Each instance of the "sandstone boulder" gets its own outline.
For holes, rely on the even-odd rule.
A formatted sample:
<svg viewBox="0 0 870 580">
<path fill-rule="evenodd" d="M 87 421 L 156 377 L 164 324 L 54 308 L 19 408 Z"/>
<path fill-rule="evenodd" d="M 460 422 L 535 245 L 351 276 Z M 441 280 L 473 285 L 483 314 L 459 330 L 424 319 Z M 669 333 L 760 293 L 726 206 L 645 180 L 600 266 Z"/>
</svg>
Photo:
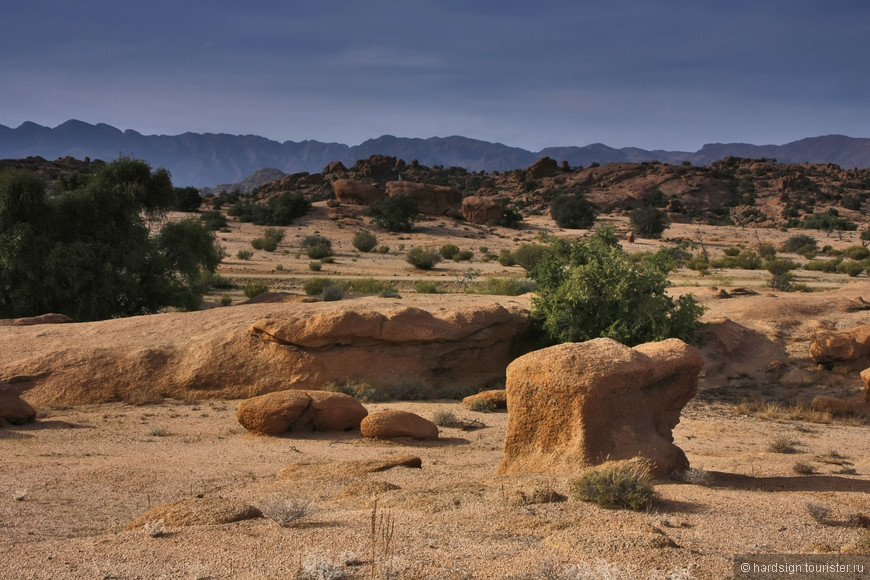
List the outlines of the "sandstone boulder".
<svg viewBox="0 0 870 580">
<path fill-rule="evenodd" d="M 870 353 L 870 326 L 860 326 L 844 331 L 822 330 L 817 333 L 810 344 L 809 353 L 812 359 L 818 363 L 849 362 L 866 358 Z"/>
<path fill-rule="evenodd" d="M 527 174 L 530 179 L 539 179 L 556 175 L 559 171 L 559 167 L 556 161 L 548 157 L 544 157 L 539 159 L 527 168 Z"/>
<path fill-rule="evenodd" d="M 332 182 L 332 187 L 338 202 L 343 204 L 362 205 L 366 206 L 370 205 L 386 196 L 385 192 L 370 184 L 364 182 L 348 179 L 340 179 Z"/>
<path fill-rule="evenodd" d="M 240 402 L 237 413 L 238 421 L 249 431 L 266 435 L 277 435 L 290 431 L 296 432 L 307 431 L 345 431 L 358 428 L 361 420 L 367 415 L 367 410 L 354 398 L 342 393 L 318 391 L 285 390 L 254 397 Z"/>
<path fill-rule="evenodd" d="M 367 381 L 386 390 L 414 380 L 416 387 L 435 396 L 442 390 L 458 388 L 479 389 L 503 383 L 505 370 L 528 324 L 528 299 L 520 298 L 423 295 L 392 303 L 375 296 L 337 302 L 251 304 L 197 312 L 160 314 L 87 323 L 0 328 L 0 380 L 15 379 L 16 386 L 27 389 L 21 397 L 33 406 L 89 404 L 118 401 L 141 403 L 169 398 L 188 399 L 228 398 L 241 399 L 288 389 L 315 390 L 329 382 Z"/>
<path fill-rule="evenodd" d="M 371 438 L 386 439 L 401 437 L 408 437 L 419 440 L 438 439 L 438 427 L 432 422 L 411 412 L 396 410 L 385 410 L 369 414 L 360 424 L 360 429 L 363 436 Z"/>
<path fill-rule="evenodd" d="M 0 427 L 5 422 L 14 425 L 21 425 L 35 421 L 36 417 L 36 411 L 30 404 L 20 398 L 20 390 L 11 385 L 0 381 Z"/>
<path fill-rule="evenodd" d="M 445 186 L 436 186 L 407 181 L 391 181 L 386 183 L 387 194 L 391 196 L 404 195 L 415 198 L 418 203 L 419 212 L 427 215 L 442 216 L 453 210 L 458 210 L 462 201 L 461 193 L 456 189 Z"/>
<path fill-rule="evenodd" d="M 466 406 L 470 406 L 477 401 L 483 401 L 494 409 L 507 409 L 507 397 L 505 389 L 493 389 L 480 392 L 476 394 L 463 398 L 462 403 Z"/>
<path fill-rule="evenodd" d="M 404 454 L 388 456 L 380 458 L 345 461 L 307 462 L 299 462 L 285 466 L 279 471 L 277 476 L 279 480 L 304 479 L 334 479 L 344 477 L 358 478 L 365 474 L 381 472 L 401 467 L 416 469 L 422 468 L 422 458 L 413 455 Z"/>
<path fill-rule="evenodd" d="M 252 506 L 236 500 L 214 497 L 216 498 L 198 498 L 186 499 L 161 505 L 151 509 L 126 526 L 127 531 L 144 529 L 146 524 L 151 524 L 161 521 L 168 527 L 182 527 L 198 525 L 210 525 L 231 523 L 244 520 L 263 517 L 262 511 Z"/>
<path fill-rule="evenodd" d="M 484 225 L 497 222 L 501 219 L 503 212 L 502 206 L 492 198 L 488 197 L 475 196 L 471 196 L 462 200 L 462 206 L 461 210 L 463 218 L 468 222 Z"/>
<path fill-rule="evenodd" d="M 662 476 L 687 469 L 689 464 L 684 452 L 673 444 L 672 429 L 679 421 L 681 409 L 696 394 L 698 374 L 703 366 L 703 359 L 698 351 L 676 338 L 630 348 L 612 340 L 603 338 L 581 343 L 568 343 L 532 352 L 515 360 L 508 368 L 506 386 L 509 415 L 501 473 L 547 472 L 552 473 L 574 473 L 586 467 L 608 461 L 638 457 L 650 461 L 654 474 Z"/>
<path fill-rule="evenodd" d="M 71 323 L 74 321 L 66 315 L 54 313 L 49 313 L 37 316 L 13 319 L 0 319 L 0 326 L 26 326 L 48 324 L 60 324 Z"/>
</svg>

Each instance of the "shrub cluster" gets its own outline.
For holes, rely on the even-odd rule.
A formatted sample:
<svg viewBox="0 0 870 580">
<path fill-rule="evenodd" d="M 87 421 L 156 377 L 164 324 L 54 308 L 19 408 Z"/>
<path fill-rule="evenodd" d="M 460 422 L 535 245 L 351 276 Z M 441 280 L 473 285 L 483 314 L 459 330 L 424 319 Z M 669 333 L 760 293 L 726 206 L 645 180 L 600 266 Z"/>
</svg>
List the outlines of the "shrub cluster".
<svg viewBox="0 0 870 580">
<path fill-rule="evenodd" d="M 367 230 L 358 230 L 355 234 L 352 240 L 352 243 L 355 248 L 361 252 L 367 253 L 374 249 L 377 244 L 377 238 L 374 234 Z"/>
<path fill-rule="evenodd" d="M 294 219 L 305 215 L 311 209 L 311 203 L 300 194 L 287 192 L 272 198 L 266 203 L 254 203 L 250 201 L 239 201 L 229 208 L 228 215 L 237 217 L 240 222 L 251 222 L 258 225 L 285 226 L 290 225 Z"/>
<path fill-rule="evenodd" d="M 441 255 L 437 252 L 430 249 L 419 247 L 415 247 L 408 252 L 406 258 L 408 262 L 416 268 L 425 270 L 430 269 L 442 260 Z"/>
<path fill-rule="evenodd" d="M 302 250 L 306 252 L 307 256 L 312 259 L 322 259 L 333 255 L 332 243 L 329 239 L 318 235 L 309 235 L 302 239 L 301 246 Z"/>
<path fill-rule="evenodd" d="M 263 250 L 270 252 L 274 251 L 283 239 L 285 234 L 284 230 L 280 228 L 266 228 L 262 237 L 252 240 L 251 244 L 254 249 Z"/>
</svg>

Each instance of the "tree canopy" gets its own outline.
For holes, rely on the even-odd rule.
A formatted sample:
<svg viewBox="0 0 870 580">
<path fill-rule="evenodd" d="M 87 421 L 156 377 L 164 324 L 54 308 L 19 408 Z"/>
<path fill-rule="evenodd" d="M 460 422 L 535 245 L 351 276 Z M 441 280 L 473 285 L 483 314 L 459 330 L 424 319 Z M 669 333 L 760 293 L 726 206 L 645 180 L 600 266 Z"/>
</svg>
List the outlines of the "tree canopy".
<svg viewBox="0 0 870 580">
<path fill-rule="evenodd" d="M 0 317 L 20 317 L 52 312 L 63 313 L 77 320 L 92 320 L 154 312 L 166 306 L 193 308 L 198 304 L 220 257 L 213 234 L 195 220 L 166 224 L 155 237 L 150 234 L 149 221 L 160 217 L 176 203 L 177 198 L 167 170 L 152 171 L 148 163 L 124 157 L 108 164 L 91 177 L 77 181 L 74 187 L 51 196 L 47 195 L 45 181 L 31 172 L 16 170 L 0 173 Z"/>
</svg>

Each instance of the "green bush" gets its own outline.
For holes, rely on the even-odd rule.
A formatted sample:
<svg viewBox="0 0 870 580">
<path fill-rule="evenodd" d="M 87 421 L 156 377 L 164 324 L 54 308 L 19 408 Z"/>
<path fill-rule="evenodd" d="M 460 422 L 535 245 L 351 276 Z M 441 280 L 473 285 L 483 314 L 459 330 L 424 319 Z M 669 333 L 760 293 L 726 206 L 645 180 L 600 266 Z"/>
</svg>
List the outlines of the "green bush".
<svg viewBox="0 0 870 580">
<path fill-rule="evenodd" d="M 407 253 L 406 260 L 417 269 L 431 269 L 436 264 L 441 261 L 441 256 L 435 251 L 420 247 L 414 247 Z"/>
<path fill-rule="evenodd" d="M 640 264 L 630 264 L 619 243 L 613 228 L 607 227 L 582 240 L 573 241 L 552 237 L 542 259 L 528 275 L 538 283 L 538 294 L 533 300 L 533 313 L 553 340 L 560 342 L 581 342 L 600 337 L 610 338 L 630 346 L 670 338 L 678 338 L 693 344 L 702 325 L 698 319 L 704 310 L 689 294 L 675 300 L 666 294 L 667 273 L 656 259 Z"/>
<path fill-rule="evenodd" d="M 839 216 L 831 210 L 822 214 L 812 214 L 806 217 L 802 221 L 796 218 L 790 219 L 787 223 L 787 227 L 795 227 L 805 229 L 813 229 L 825 231 L 841 230 L 848 231 L 852 231 L 857 230 L 857 224 Z"/>
<path fill-rule="evenodd" d="M 445 259 L 452 259 L 460 251 L 459 247 L 453 244 L 444 244 L 439 250 L 441 257 Z"/>
<path fill-rule="evenodd" d="M 435 282 L 422 280 L 416 283 L 415 290 L 417 293 L 426 294 L 434 294 L 441 293 L 437 286 Z"/>
<path fill-rule="evenodd" d="M 532 280 L 520 278 L 511 278 L 487 278 L 484 282 L 477 284 L 465 289 L 465 293 L 512 296 L 516 296 L 535 291 L 537 286 Z"/>
<path fill-rule="evenodd" d="M 313 262 L 309 262 L 309 269 L 316 272 L 321 271 L 322 267 L 322 262 L 318 261 L 311 261 Z"/>
<path fill-rule="evenodd" d="M 837 272 L 839 264 L 843 261 L 840 257 L 836 259 L 828 260 L 811 260 L 804 265 L 804 269 L 811 271 L 818 271 L 828 273 Z"/>
<path fill-rule="evenodd" d="M 251 245 L 254 249 L 267 251 L 272 252 L 276 250 L 278 242 L 276 240 L 263 237 L 252 239 Z"/>
<path fill-rule="evenodd" d="M 212 231 L 216 231 L 227 227 L 228 225 L 226 217 L 221 212 L 209 210 L 210 211 L 203 212 L 200 216 L 200 220 L 202 221 L 206 228 Z"/>
<path fill-rule="evenodd" d="M 643 205 L 630 212 L 630 221 L 632 228 L 637 235 L 644 238 L 660 238 L 662 234 L 669 225 L 669 220 L 666 212 L 650 205 Z"/>
<path fill-rule="evenodd" d="M 202 202 L 202 198 L 195 187 L 185 187 L 183 188 L 177 187 L 172 189 L 174 190 L 174 198 L 173 210 L 183 212 L 197 212 Z"/>
<path fill-rule="evenodd" d="M 533 269 L 547 251 L 547 247 L 539 244 L 523 244 L 512 252 L 512 257 L 515 263 L 529 272 Z"/>
<path fill-rule="evenodd" d="M 602 465 L 584 470 L 580 476 L 572 484 L 576 498 L 582 501 L 591 502 L 606 508 L 625 508 L 635 510 L 644 510 L 652 506 L 657 500 L 653 479 L 648 470 L 642 466 L 634 463 L 620 462 L 609 462 Z"/>
<path fill-rule="evenodd" d="M 471 260 L 474 254 L 473 250 L 461 250 L 452 256 L 452 260 L 456 262 L 467 261 Z"/>
<path fill-rule="evenodd" d="M 377 238 L 374 234 L 367 230 L 358 230 L 355 234 L 352 240 L 352 243 L 355 248 L 361 252 L 366 253 L 370 252 L 377 244 Z"/>
<path fill-rule="evenodd" d="M 562 195 L 552 200 L 550 208 L 550 214 L 559 227 L 571 229 L 586 229 L 591 228 L 594 223 L 595 217 L 595 205 L 580 195 Z"/>
<path fill-rule="evenodd" d="M 866 268 L 866 264 L 861 262 L 855 261 L 842 261 L 838 266 L 838 271 L 846 274 L 850 277 L 855 277 L 862 273 Z"/>
<path fill-rule="evenodd" d="M 323 301 L 336 301 L 341 300 L 344 296 L 344 287 L 340 284 L 334 283 L 330 284 L 323 288 L 321 295 Z"/>
<path fill-rule="evenodd" d="M 295 218 L 305 215 L 311 209 L 311 203 L 300 194 L 288 192 L 272 198 L 265 204 L 246 201 L 238 201 L 228 209 L 228 215 L 237 217 L 240 222 L 252 222 L 258 225 L 266 225 L 283 226 L 290 225 Z"/>
<path fill-rule="evenodd" d="M 248 281 L 243 284 L 242 288 L 245 295 L 249 299 L 261 294 L 265 293 L 269 291 L 268 285 L 263 282 L 259 281 Z"/>
<path fill-rule="evenodd" d="M 870 258 L 870 249 L 863 246 L 858 245 L 854 245 L 844 249 L 843 252 L 844 256 L 850 259 L 855 260 L 865 260 Z"/>
<path fill-rule="evenodd" d="M 324 258 L 333 255 L 332 244 L 329 239 L 318 235 L 307 235 L 302 241 L 300 245 L 303 251 L 305 251 L 308 257 L 315 260 Z"/>
<path fill-rule="evenodd" d="M 375 202 L 364 211 L 364 215 L 371 217 L 375 223 L 391 232 L 407 232 L 413 229 L 414 220 L 418 212 L 418 202 L 415 198 L 400 194 L 400 195 L 386 197 Z"/>
<path fill-rule="evenodd" d="M 741 250 L 740 248 L 734 247 L 728 247 L 723 250 L 725 256 L 734 257 L 740 254 Z"/>
<path fill-rule="evenodd" d="M 329 285 L 334 283 L 331 279 L 323 277 L 315 277 L 309 279 L 304 283 L 303 288 L 306 295 L 311 296 L 321 295 L 324 289 Z"/>
<path fill-rule="evenodd" d="M 362 278 L 360 279 L 354 279 L 347 283 L 347 291 L 357 294 L 380 294 L 384 292 L 397 291 L 396 287 L 390 283 L 372 278 Z"/>
<path fill-rule="evenodd" d="M 223 294 L 220 301 L 222 306 L 228 306 L 232 304 L 232 297 L 228 294 Z"/>
<path fill-rule="evenodd" d="M 387 245 L 380 245 L 377 249 L 377 253 L 380 254 L 385 254 L 389 253 L 390 249 L 391 248 Z"/>
<path fill-rule="evenodd" d="M 241 260 L 248 260 L 253 256 L 253 252 L 250 250 L 246 249 L 242 249 L 237 252 L 237 258 Z"/>
<path fill-rule="evenodd" d="M 798 234 L 789 237 L 783 244 L 781 250 L 785 252 L 789 252 L 801 254 L 811 250 L 817 251 L 818 248 L 816 239 L 814 237 L 804 234 Z"/>
<path fill-rule="evenodd" d="M 514 266 L 516 262 L 510 250 L 506 249 L 501 249 L 498 256 L 498 261 L 500 265 L 507 267 Z"/>
<path fill-rule="evenodd" d="M 790 260 L 784 259 L 773 259 L 765 262 L 763 268 L 775 276 L 779 276 L 797 268 L 797 264 Z"/>
</svg>

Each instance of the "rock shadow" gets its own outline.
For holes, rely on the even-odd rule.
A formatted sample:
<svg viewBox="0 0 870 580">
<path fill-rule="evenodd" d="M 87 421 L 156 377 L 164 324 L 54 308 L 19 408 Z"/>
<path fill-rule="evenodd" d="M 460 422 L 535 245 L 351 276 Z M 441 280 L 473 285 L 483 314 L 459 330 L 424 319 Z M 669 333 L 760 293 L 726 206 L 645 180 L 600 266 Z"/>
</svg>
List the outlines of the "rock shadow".
<svg viewBox="0 0 870 580">
<path fill-rule="evenodd" d="M 751 491 L 830 492 L 851 492 L 870 493 L 870 481 L 832 475 L 783 476 L 761 477 L 713 471 L 709 471 L 712 480 L 709 487 Z"/>
</svg>

